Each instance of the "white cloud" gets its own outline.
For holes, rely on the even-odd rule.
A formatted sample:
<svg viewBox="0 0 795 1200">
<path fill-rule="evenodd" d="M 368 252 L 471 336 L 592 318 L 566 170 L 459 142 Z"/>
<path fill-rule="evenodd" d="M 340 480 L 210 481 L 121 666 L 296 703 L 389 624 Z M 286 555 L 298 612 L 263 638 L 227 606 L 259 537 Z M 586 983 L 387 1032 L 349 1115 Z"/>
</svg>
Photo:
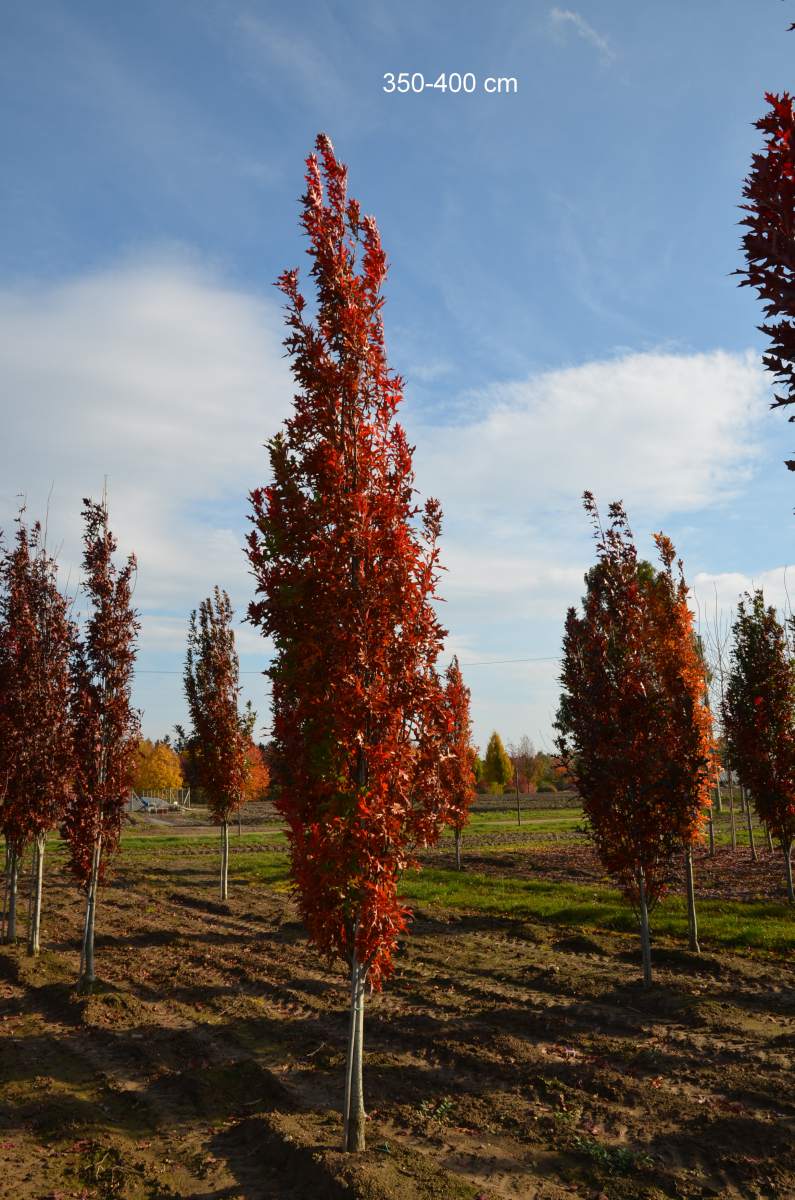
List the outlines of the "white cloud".
<svg viewBox="0 0 795 1200">
<path fill-rule="evenodd" d="M 240 607 L 251 593 L 241 543 L 247 491 L 265 478 L 267 462 L 262 444 L 278 427 L 289 405 L 291 385 L 279 340 L 280 317 L 275 305 L 223 285 L 186 260 L 122 267 L 54 286 L 0 292 L 0 386 L 9 406 L 0 458 L 0 517 L 7 528 L 21 491 L 28 495 L 31 517 L 40 513 L 53 486 L 51 530 L 75 581 L 80 553 L 80 506 L 83 495 L 98 496 L 108 475 L 112 526 L 125 553 L 134 550 L 140 560 L 135 602 L 145 611 L 180 612 L 195 606 L 216 582 L 227 588 Z"/>
<path fill-rule="evenodd" d="M 576 11 L 554 7 L 550 12 L 550 20 L 554 28 L 560 30 L 567 26 L 573 29 L 578 36 L 592 45 L 598 50 L 604 61 L 608 62 L 614 60 L 616 55 L 607 38 L 596 31 L 582 15 Z"/>
<path fill-rule="evenodd" d="M 276 303 L 229 286 L 192 260 L 172 257 L 122 266 L 57 284 L 0 290 L 0 391 L 7 407 L 0 456 L 0 525 L 10 526 L 19 492 L 27 492 L 31 517 L 40 514 L 54 485 L 49 532 L 75 585 L 80 554 L 80 500 L 109 478 L 111 522 L 124 552 L 135 549 L 140 563 L 135 603 L 143 610 L 142 669 L 137 701 L 149 710 L 149 732 L 161 732 L 181 716 L 181 667 L 187 614 L 217 583 L 229 590 L 240 617 L 252 591 L 242 547 L 249 488 L 268 479 L 264 443 L 290 409 L 293 387 L 281 344 L 283 319 Z M 444 535 L 441 620 L 451 630 L 446 652 L 458 651 L 462 664 L 557 654 L 565 607 L 578 601 L 591 552 L 579 495 L 588 485 L 603 503 L 622 496 L 639 533 L 662 524 L 666 515 L 718 505 L 746 482 L 754 462 L 755 413 L 763 417 L 765 386 L 754 358 L 717 352 L 703 355 L 639 354 L 557 370 L 483 390 L 456 407 L 457 424 L 428 425 L 407 414 L 420 492 L 440 495 L 449 522 Z M 528 731 L 537 742 L 555 707 L 556 664 L 517 664 L 468 670 L 479 737 L 496 725 L 510 738 Z M 263 667 L 269 648 L 252 629 L 242 627 L 238 645 L 247 670 Z M 251 675 L 251 689 L 264 720 L 266 688 Z"/>
<path fill-rule="evenodd" d="M 604 502 L 621 497 L 638 527 L 647 513 L 656 521 L 663 515 L 711 506 L 726 500 L 746 483 L 758 452 L 753 435 L 764 408 L 765 384 L 755 356 L 715 352 L 703 354 L 644 353 L 542 373 L 520 382 L 495 386 L 477 395 L 480 417 L 463 426 L 417 430 L 419 478 L 431 480 L 447 511 L 466 517 L 467 524 L 488 527 L 492 544 L 506 529 L 512 542 L 518 528 L 553 510 L 575 511 L 586 486 Z"/>
<path fill-rule="evenodd" d="M 714 624 L 716 608 L 719 618 L 730 621 L 734 618 L 740 597 L 746 592 L 751 593 L 756 589 L 762 589 L 766 605 L 772 605 L 783 615 L 789 615 L 793 610 L 795 599 L 795 566 L 790 565 L 773 568 L 752 576 L 739 572 L 712 573 L 702 572 L 697 573 L 691 586 L 691 598 L 694 609 L 700 613 L 703 622 Z"/>
</svg>

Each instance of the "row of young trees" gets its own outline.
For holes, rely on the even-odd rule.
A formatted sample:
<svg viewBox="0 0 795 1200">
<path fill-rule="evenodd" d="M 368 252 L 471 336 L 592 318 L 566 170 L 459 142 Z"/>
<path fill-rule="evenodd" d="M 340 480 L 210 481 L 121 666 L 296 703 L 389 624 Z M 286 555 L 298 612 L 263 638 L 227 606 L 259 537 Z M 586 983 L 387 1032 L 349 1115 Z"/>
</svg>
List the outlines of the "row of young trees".
<svg viewBox="0 0 795 1200">
<path fill-rule="evenodd" d="M 346 962 L 350 981 L 350 1019 L 344 1107 L 344 1146 L 351 1151 L 364 1146 L 362 1056 L 365 985 L 377 991 L 388 975 L 408 914 L 398 895 L 400 876 L 414 861 L 415 849 L 435 843 L 446 824 L 456 831 L 457 860 L 477 763 L 468 738 L 468 697 L 456 662 L 443 683 L 434 670 L 445 635 L 435 614 L 441 512 L 435 500 L 416 505 L 410 449 L 396 417 L 403 383 L 387 366 L 382 315 L 386 260 L 375 223 L 347 196 L 347 173 L 323 134 L 308 161 L 301 222 L 308 239 L 317 301 L 311 315 L 294 269 L 277 281 L 286 299 L 287 348 L 296 385 L 293 413 L 268 444 L 271 483 L 253 492 L 248 555 L 257 590 L 248 617 L 273 642 L 273 777 L 276 804 L 288 826 L 294 896 L 311 937 L 323 953 Z M 651 983 L 649 913 L 663 894 L 676 859 L 685 864 L 692 947 L 698 948 L 691 852 L 705 830 L 718 769 L 704 658 L 688 603 L 688 588 L 668 537 L 656 535 L 661 568 L 639 561 L 625 512 L 615 503 L 603 528 L 592 496 L 585 496 L 597 539 L 597 563 L 587 576 L 582 615 L 571 609 L 566 620 L 561 702 L 557 723 L 561 763 L 580 792 L 598 852 L 639 914 L 645 983 Z M 732 734 L 736 767 L 765 813 L 764 782 L 746 766 L 734 728 L 731 687 L 723 722 Z M 506 785 L 515 769 L 495 734 L 481 769 L 496 784 Z M 769 819 L 785 845 L 786 828 Z"/>
<path fill-rule="evenodd" d="M 133 556 L 120 566 L 113 560 L 117 545 L 108 525 L 107 504 L 84 500 L 83 579 L 81 590 L 87 606 L 81 620 L 74 619 L 70 603 L 58 588 L 56 559 L 49 553 L 40 524 L 27 527 L 23 509 L 18 518 L 13 546 L 3 548 L 0 563 L 0 823 L 6 846 L 5 939 L 16 940 L 19 865 L 27 848 L 32 846 L 34 863 L 28 948 L 33 955 L 39 952 L 45 841 L 48 831 L 60 826 L 67 841 L 70 871 L 87 898 L 81 957 L 80 979 L 90 983 L 94 977 L 94 927 L 98 889 L 116 849 L 139 732 L 138 714 L 131 706 L 130 694 L 138 621 L 131 602 L 136 563 Z"/>
<path fill-rule="evenodd" d="M 41 525 L 27 526 L 23 509 L 18 516 L 13 546 L 0 548 L 0 829 L 5 841 L 6 862 L 3 913 L 5 941 L 16 941 L 20 862 L 29 848 L 33 854 L 27 950 L 39 953 L 45 844 L 48 832 L 58 828 L 67 843 L 69 870 L 87 897 L 79 976 L 82 985 L 94 983 L 94 936 L 98 890 L 119 847 L 124 812 L 135 776 L 157 778 L 159 786 L 177 786 L 181 780 L 180 759 L 166 742 L 150 743 L 140 737 L 140 714 L 132 707 L 131 690 L 139 621 L 131 602 L 137 564 L 133 555 L 120 565 L 115 562 L 116 541 L 109 528 L 106 498 L 99 503 L 84 500 L 83 579 L 80 589 L 86 612 L 74 616 L 74 604 L 59 590 L 57 561 L 48 551 Z M 183 754 L 208 800 L 211 816 L 222 828 L 221 895 L 227 896 L 228 820 L 255 787 L 263 791 L 269 778 L 261 751 L 252 738 L 256 715 L 250 707 L 238 713 L 239 673 L 229 597 L 218 589 L 191 615 L 184 684 L 194 730 L 184 740 Z"/>
</svg>

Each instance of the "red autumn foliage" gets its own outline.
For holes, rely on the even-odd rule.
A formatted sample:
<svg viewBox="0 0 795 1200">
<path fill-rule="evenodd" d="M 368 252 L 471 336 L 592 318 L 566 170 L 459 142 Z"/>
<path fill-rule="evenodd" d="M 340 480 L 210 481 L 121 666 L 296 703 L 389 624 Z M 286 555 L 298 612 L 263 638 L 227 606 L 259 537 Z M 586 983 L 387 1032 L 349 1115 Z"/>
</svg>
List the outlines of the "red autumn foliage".
<svg viewBox="0 0 795 1200">
<path fill-rule="evenodd" d="M 627 520 L 621 503 L 611 504 L 608 528 L 603 530 L 592 495 L 585 493 L 585 506 L 595 525 L 598 564 L 587 574 L 582 617 L 571 607 L 566 618 L 560 710 L 557 718 L 558 746 L 580 794 L 602 862 L 637 908 L 639 901 L 638 873 L 642 869 L 650 908 L 663 892 L 673 856 L 700 837 L 709 804 L 710 779 L 714 777 L 711 717 L 704 700 L 706 690 L 704 668 L 687 603 L 687 589 L 679 563 L 678 577 L 673 574 L 674 552 L 670 540 L 660 533 L 654 537 L 663 563 L 661 572 L 639 562 Z"/>
<path fill-rule="evenodd" d="M 765 607 L 762 590 L 757 590 L 741 599 L 733 628 L 734 638 L 730 671 L 723 707 L 723 714 L 731 761 L 746 788 L 750 790 L 758 814 L 788 855 L 795 838 L 795 664 L 790 656 L 785 632 L 772 606 Z"/>
<path fill-rule="evenodd" d="M 755 125 L 765 136 L 765 151 L 753 155 L 751 169 L 744 182 L 743 195 L 747 202 L 741 206 L 746 214 L 741 223 L 748 228 L 742 240 L 747 266 L 738 272 L 743 278 L 740 286 L 753 286 L 763 301 L 766 321 L 759 329 L 771 339 L 770 351 L 762 357 L 764 365 L 774 376 L 778 390 L 771 407 L 785 407 L 795 403 L 795 116 L 792 97 L 786 92 L 779 95 L 766 93 L 769 110 Z M 795 469 L 794 459 L 786 462 L 790 470 Z"/>
<path fill-rule="evenodd" d="M 261 747 L 249 739 L 245 749 L 246 779 L 244 789 L 245 800 L 261 800 L 266 796 L 270 782 L 270 773 Z"/>
<path fill-rule="evenodd" d="M 28 843 L 57 825 L 72 789 L 74 769 L 72 730 L 68 703 L 70 655 L 74 634 L 68 602 L 58 589 L 56 560 L 46 552 L 39 523 L 28 529 L 19 513 L 14 547 L 0 556 L 0 800 L 0 823 L 5 839 L 19 854 Z"/>
<path fill-rule="evenodd" d="M 447 821 L 454 829 L 462 830 L 469 820 L 469 811 L 475 797 L 474 750 L 471 743 L 470 692 L 464 683 L 457 656 L 454 656 L 445 674 L 445 699 L 448 721 L 446 744 L 447 754 L 441 765 L 442 783 L 447 795 L 448 814 Z"/>
<path fill-rule="evenodd" d="M 184 687 L 193 726 L 193 746 L 198 780 L 205 794 L 213 821 L 218 824 L 225 823 L 245 800 L 247 737 L 244 732 L 239 711 L 239 664 L 232 625 L 233 613 L 228 593 L 216 587 L 212 595 L 201 602 L 198 612 L 191 612 L 184 678 Z"/>
<path fill-rule="evenodd" d="M 434 611 L 441 512 L 437 501 L 427 500 L 418 526 L 411 449 L 395 415 L 402 398 L 402 381 L 387 365 L 381 309 L 386 260 L 375 221 L 347 197 L 347 172 L 323 134 L 308 161 L 301 222 L 308 237 L 317 301 L 314 320 L 308 317 L 296 270 L 285 271 L 277 285 L 286 297 L 287 346 L 297 387 L 292 414 L 268 445 L 272 483 L 251 493 L 254 528 L 248 538 L 248 554 L 258 589 L 249 617 L 274 642 L 272 759 L 277 806 L 288 822 L 295 896 L 311 936 L 322 950 L 352 963 L 354 947 L 374 989 L 380 986 L 409 912 L 397 899 L 398 876 L 412 863 L 412 847 L 436 841 L 447 810 L 439 776 L 445 729 L 444 700 L 434 665 L 445 636 Z"/>
<path fill-rule="evenodd" d="M 131 600 L 137 562 L 132 555 L 120 569 L 112 559 L 118 544 L 108 527 L 107 504 L 84 499 L 83 516 L 85 521 L 82 589 L 90 605 L 82 636 L 77 639 L 72 665 L 72 705 L 77 765 L 74 796 L 65 813 L 63 832 L 68 843 L 70 869 L 82 887 L 90 885 L 95 847 L 101 846 L 99 880 L 104 877 L 109 861 L 118 848 L 123 814 L 137 764 L 137 749 L 140 736 L 139 713 L 131 706 L 131 689 L 139 624 Z"/>
</svg>

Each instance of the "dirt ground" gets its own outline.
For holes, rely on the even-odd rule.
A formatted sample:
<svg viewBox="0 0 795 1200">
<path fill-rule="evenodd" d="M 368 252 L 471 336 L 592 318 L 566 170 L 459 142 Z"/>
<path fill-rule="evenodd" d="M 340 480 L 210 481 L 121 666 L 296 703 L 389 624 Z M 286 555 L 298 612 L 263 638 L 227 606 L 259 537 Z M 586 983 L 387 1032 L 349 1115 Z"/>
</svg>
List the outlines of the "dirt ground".
<svg viewBox="0 0 795 1200">
<path fill-rule="evenodd" d="M 142 854 L 124 860 L 99 901 L 97 949 L 100 982 L 90 998 L 74 993 L 83 903 L 52 861 L 45 898 L 43 955 L 34 963 L 21 946 L 0 948 L 0 1196 L 13 1200 L 174 1200 L 564 1200 L 650 1200 L 661 1197 L 795 1197 L 795 965 L 772 955 L 704 954 L 699 958 L 661 941 L 655 945 L 655 987 L 640 989 L 635 938 L 436 910 L 419 912 L 385 993 L 367 1001 L 365 1074 L 369 1150 L 356 1158 L 339 1153 L 347 994 L 341 970 L 327 968 L 308 945 L 286 895 L 236 874 L 246 851 L 232 853 L 230 903 L 216 901 L 215 856 L 187 843 L 148 859 Z M 551 840 L 536 863 L 520 854 L 486 844 L 469 849 L 492 869 L 547 872 L 591 869 L 577 848 Z"/>
</svg>

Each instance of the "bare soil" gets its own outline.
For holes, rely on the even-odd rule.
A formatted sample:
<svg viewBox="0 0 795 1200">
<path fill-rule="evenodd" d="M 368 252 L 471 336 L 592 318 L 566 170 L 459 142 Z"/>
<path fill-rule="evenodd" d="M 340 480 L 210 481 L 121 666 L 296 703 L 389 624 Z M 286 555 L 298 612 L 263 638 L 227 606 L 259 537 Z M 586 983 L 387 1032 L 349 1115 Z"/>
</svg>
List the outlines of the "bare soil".
<svg viewBox="0 0 795 1200">
<path fill-rule="evenodd" d="M 655 944 L 655 987 L 640 989 L 635 938 L 436 910 L 419 912 L 386 991 L 368 1001 L 365 1074 L 369 1150 L 356 1158 L 339 1153 L 347 994 L 340 968 L 328 969 L 308 944 L 286 895 L 236 875 L 245 850 L 232 853 L 229 904 L 216 901 L 216 860 L 186 843 L 167 855 L 122 862 L 100 899 L 97 944 L 98 983 L 91 997 L 75 993 L 83 901 L 53 862 L 45 894 L 44 953 L 34 962 L 21 946 L 0 948 L 0 1196 L 9 1200 L 166 1200 L 563 1200 L 655 1200 L 662 1197 L 795 1198 L 795 1102 L 792 1091 L 795 1038 L 795 966 L 773 955 L 691 954 L 672 944 Z M 531 869 L 572 878 L 589 865 L 580 845 L 551 841 Z M 524 857 L 479 847 L 472 869 L 521 870 Z"/>
</svg>

